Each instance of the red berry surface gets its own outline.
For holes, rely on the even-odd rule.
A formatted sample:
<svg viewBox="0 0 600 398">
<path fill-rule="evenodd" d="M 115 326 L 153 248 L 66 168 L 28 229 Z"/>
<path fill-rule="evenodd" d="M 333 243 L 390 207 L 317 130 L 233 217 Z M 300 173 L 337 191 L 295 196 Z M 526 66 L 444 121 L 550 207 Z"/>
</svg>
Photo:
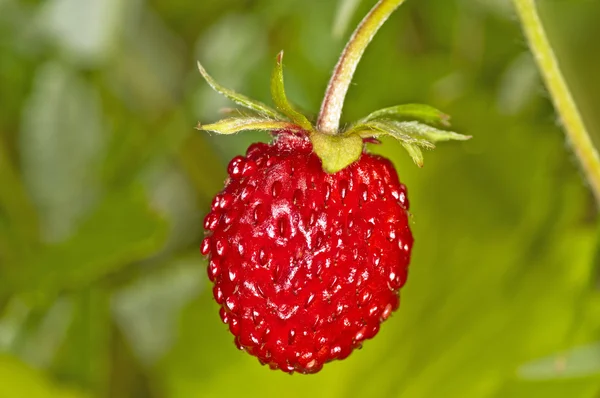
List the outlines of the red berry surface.
<svg viewBox="0 0 600 398">
<path fill-rule="evenodd" d="M 302 135 L 284 131 L 279 133 L 272 144 L 257 143 L 250 146 L 245 157 L 235 157 L 228 166 L 229 177 L 223 190 L 214 199 L 210 213 L 205 217 L 206 236 L 200 250 L 209 258 L 208 275 L 214 286 L 214 297 L 219 305 L 221 318 L 228 325 L 238 347 L 257 357 L 262 363 L 287 372 L 316 373 L 330 360 L 345 358 L 365 340 L 377 335 L 381 324 L 399 305 L 399 291 L 406 281 L 413 239 L 408 223 L 408 200 L 405 186 L 400 183 L 392 162 L 382 157 L 363 153 L 358 161 L 334 174 L 324 172 L 308 138 Z"/>
</svg>

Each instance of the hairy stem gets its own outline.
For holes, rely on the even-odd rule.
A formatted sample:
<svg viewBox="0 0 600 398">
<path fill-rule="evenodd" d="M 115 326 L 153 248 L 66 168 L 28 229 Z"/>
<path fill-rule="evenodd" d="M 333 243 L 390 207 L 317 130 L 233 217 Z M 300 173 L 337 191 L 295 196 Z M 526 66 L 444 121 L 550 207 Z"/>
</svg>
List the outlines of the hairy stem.
<svg viewBox="0 0 600 398">
<path fill-rule="evenodd" d="M 397 7 L 398 7 L 406 0 L 379 0 L 357 27 L 343 51 L 330 79 L 321 107 L 317 122 L 317 130 L 324 133 L 331 134 L 336 134 L 338 131 L 344 100 L 353 76 L 359 62 L 366 48 L 378 30 Z"/>
<path fill-rule="evenodd" d="M 562 75 L 557 61 L 544 30 L 537 11 L 535 0 L 513 0 L 523 29 L 549 92 L 555 107 L 559 115 L 567 136 L 582 167 L 595 196 L 598 206 L 600 206 L 600 158 L 586 129 L 580 114 L 571 95 L 567 85 Z"/>
</svg>

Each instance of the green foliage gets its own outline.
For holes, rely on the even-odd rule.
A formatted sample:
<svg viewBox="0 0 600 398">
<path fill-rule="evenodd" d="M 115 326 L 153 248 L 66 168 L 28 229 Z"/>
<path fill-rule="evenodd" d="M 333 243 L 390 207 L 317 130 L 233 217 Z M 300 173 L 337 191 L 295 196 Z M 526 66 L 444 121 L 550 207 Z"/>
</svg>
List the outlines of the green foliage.
<svg viewBox="0 0 600 398">
<path fill-rule="evenodd" d="M 56 0 L 43 2 L 0 0 L 0 243 L 0 397 L 122 397 L 183 398 L 206 397 L 401 397 L 596 398 L 600 393 L 598 346 L 600 339 L 600 228 L 591 196 L 576 165 L 541 86 L 508 2 L 409 1 L 385 25 L 366 53 L 347 98 L 344 121 L 357 120 L 377 108 L 360 123 L 382 123 L 402 135 L 417 162 L 421 162 L 420 144 L 450 137 L 445 114 L 426 106 L 391 106 L 398 103 L 426 102 L 452 114 L 455 131 L 475 138 L 458 145 L 440 145 L 422 170 L 413 166 L 396 139 L 381 134 L 383 145 L 370 145 L 369 150 L 391 158 L 408 190 L 415 238 L 414 257 L 399 311 L 382 326 L 380 334 L 344 361 L 328 364 L 320 374 L 307 376 L 274 373 L 237 348 L 220 320 L 198 247 L 202 237 L 202 217 L 225 180 L 227 162 L 254 140 L 268 140 L 267 134 L 253 133 L 219 137 L 194 130 L 194 122 L 219 120 L 219 111 L 233 102 L 251 108 L 252 115 L 231 115 L 245 120 L 266 113 L 274 123 L 285 123 L 285 117 L 266 105 L 231 94 L 205 74 L 204 78 L 229 99 L 214 94 L 193 65 L 197 58 L 225 85 L 267 102 L 272 55 L 286 48 L 286 90 L 303 114 L 315 114 L 342 42 L 330 35 L 336 17 L 351 27 L 373 2 L 347 2 L 354 11 L 338 17 L 336 2 L 290 0 L 242 2 L 228 0 L 139 2 Z M 594 110 L 600 98 L 599 53 L 589 49 L 589 38 L 600 34 L 598 2 L 539 2 L 553 42 L 597 143 L 600 119 Z"/>
<path fill-rule="evenodd" d="M 158 251 L 164 241 L 167 226 L 157 215 L 149 210 L 145 197 L 138 189 L 130 192 L 115 192 L 102 201 L 71 238 L 57 244 L 40 247 L 28 258 L 30 262 L 25 270 L 21 270 L 17 280 L 9 288 L 13 291 L 44 298 L 51 298 L 62 290 L 69 290 L 84 286 L 109 274 L 126 264 L 139 261 Z"/>
</svg>

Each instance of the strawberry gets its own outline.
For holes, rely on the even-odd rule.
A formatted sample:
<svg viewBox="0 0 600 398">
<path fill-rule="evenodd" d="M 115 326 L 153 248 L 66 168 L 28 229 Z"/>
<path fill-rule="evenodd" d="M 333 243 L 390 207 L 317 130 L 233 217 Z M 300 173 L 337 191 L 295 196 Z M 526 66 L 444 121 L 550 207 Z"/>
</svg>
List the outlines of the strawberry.
<svg viewBox="0 0 600 398">
<path fill-rule="evenodd" d="M 399 288 L 404 285 L 413 241 L 407 218 L 408 203 L 405 186 L 400 183 L 392 165 L 387 159 L 365 153 L 353 164 L 334 174 L 326 173 L 305 134 L 281 130 L 272 145 L 256 144 L 249 147 L 246 157 L 235 157 L 229 165 L 229 179 L 223 191 L 216 196 L 204 226 L 209 233 L 202 244 L 202 253 L 210 256 L 208 275 L 214 283 L 214 297 L 221 306 L 221 317 L 235 336 L 236 344 L 272 368 L 291 372 L 312 373 L 320 370 L 325 362 L 347 357 L 352 350 L 377 333 L 380 325 L 399 305 Z"/>
<path fill-rule="evenodd" d="M 367 153 L 366 143 L 377 143 L 380 135 L 396 138 L 420 167 L 423 161 L 421 148 L 434 148 L 434 142 L 470 138 L 447 130 L 449 116 L 427 105 L 401 105 L 378 110 L 339 131 L 339 115 L 345 94 L 344 84 L 349 84 L 349 79 L 341 77 L 350 69 L 346 63 L 355 58 L 346 55 L 361 31 L 353 36 L 334 72 L 316 126 L 289 103 L 283 86 L 282 53 L 278 55 L 271 81 L 271 91 L 277 110 L 222 87 L 198 64 L 201 74 L 211 87 L 248 110 L 209 125 L 198 125 L 198 129 L 224 134 L 231 134 L 246 130 L 266 130 L 275 136 L 270 144 L 257 143 L 250 146 L 244 157 L 238 156 L 230 161 L 224 189 L 214 198 L 211 209 L 204 221 L 206 236 L 201 245 L 201 253 L 209 257 L 208 276 L 214 284 L 213 291 L 222 321 L 228 325 L 238 347 L 257 357 L 261 363 L 286 372 L 315 373 L 328 361 L 345 358 L 365 341 L 378 333 L 380 326 L 399 306 L 399 291 L 406 281 L 413 240 L 409 224 L 407 192 L 389 159 Z M 366 18 L 381 18 L 382 12 L 372 12 Z M 379 7 L 387 1 L 381 0 L 375 7 Z"/>
</svg>

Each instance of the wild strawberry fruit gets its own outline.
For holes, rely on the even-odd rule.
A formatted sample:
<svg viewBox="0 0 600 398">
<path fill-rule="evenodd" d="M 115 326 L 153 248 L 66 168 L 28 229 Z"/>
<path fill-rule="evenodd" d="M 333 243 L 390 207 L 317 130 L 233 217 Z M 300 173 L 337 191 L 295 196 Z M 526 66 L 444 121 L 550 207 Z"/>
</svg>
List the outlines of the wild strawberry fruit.
<svg viewBox="0 0 600 398">
<path fill-rule="evenodd" d="M 311 373 L 320 370 L 325 362 L 344 358 L 364 341 L 377 333 L 380 325 L 399 305 L 398 291 L 405 283 L 413 240 L 408 224 L 406 187 L 399 182 L 393 166 L 387 159 L 365 153 L 353 164 L 334 174 L 325 173 L 308 137 L 282 130 L 272 145 L 254 144 L 248 150 L 246 157 L 235 157 L 229 165 L 229 180 L 224 190 L 215 197 L 211 211 L 205 218 L 205 228 L 209 232 L 202 245 L 202 253 L 210 256 L 208 275 L 214 283 L 214 297 L 222 305 L 221 316 L 235 336 L 236 344 L 275 369 Z"/>
<path fill-rule="evenodd" d="M 330 83 L 316 127 L 289 104 L 283 86 L 282 57 L 279 53 L 270 89 L 278 110 L 219 86 L 199 64 L 200 73 L 214 89 L 250 111 L 209 125 L 198 125 L 199 129 L 224 134 L 248 130 L 267 130 L 275 136 L 271 144 L 257 143 L 250 146 L 245 156 L 235 157 L 228 166 L 229 177 L 224 188 L 214 199 L 204 223 L 206 236 L 201 245 L 201 252 L 209 257 L 208 273 L 223 322 L 228 325 L 238 347 L 257 357 L 263 363 L 286 372 L 316 373 L 330 360 L 345 358 L 365 340 L 376 336 L 381 325 L 399 306 L 399 291 L 406 281 L 413 239 L 409 226 L 407 191 L 389 160 L 367 153 L 365 143 L 377 142 L 376 137 L 386 135 L 396 138 L 407 150 L 417 164 L 422 165 L 421 147 L 433 148 L 433 141 L 470 138 L 438 128 L 448 126 L 448 116 L 426 105 L 401 105 L 376 111 L 351 125 L 345 131 L 337 131 L 345 90 L 339 90 L 341 71 L 346 70 L 343 54 Z M 382 14 L 371 12 L 367 18 Z"/>
</svg>

